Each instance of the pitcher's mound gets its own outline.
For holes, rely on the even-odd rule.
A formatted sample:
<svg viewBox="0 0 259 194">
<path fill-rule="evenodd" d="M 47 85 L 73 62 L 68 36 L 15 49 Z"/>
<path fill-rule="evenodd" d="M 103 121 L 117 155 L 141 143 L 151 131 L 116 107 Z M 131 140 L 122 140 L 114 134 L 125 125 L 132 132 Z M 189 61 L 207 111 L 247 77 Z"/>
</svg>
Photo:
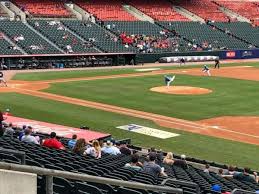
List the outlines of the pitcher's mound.
<svg viewBox="0 0 259 194">
<path fill-rule="evenodd" d="M 159 86 L 161 87 L 156 87 L 149 89 L 152 91 L 161 93 L 172 94 L 189 95 L 196 95 L 207 94 L 212 92 L 213 91 L 208 89 L 195 87 L 183 86 L 168 86 L 170 87 L 164 86 Z"/>
</svg>

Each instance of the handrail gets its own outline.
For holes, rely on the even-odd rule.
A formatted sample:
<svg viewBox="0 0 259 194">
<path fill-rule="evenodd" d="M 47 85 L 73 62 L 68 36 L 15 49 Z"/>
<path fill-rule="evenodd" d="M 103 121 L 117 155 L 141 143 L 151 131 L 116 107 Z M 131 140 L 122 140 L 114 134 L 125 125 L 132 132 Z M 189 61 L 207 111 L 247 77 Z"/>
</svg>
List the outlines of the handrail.
<svg viewBox="0 0 259 194">
<path fill-rule="evenodd" d="M 235 189 L 230 193 L 233 194 L 255 194 L 256 192 L 249 191 L 240 189 Z"/>
<path fill-rule="evenodd" d="M 178 180 L 174 178 L 166 178 L 168 179 L 164 179 L 161 184 L 161 185 L 165 185 L 167 182 L 171 182 L 175 184 L 179 184 L 185 186 L 191 186 L 195 188 L 196 189 L 196 193 L 198 194 L 200 193 L 200 189 L 198 185 L 199 184 L 197 184 L 193 182 L 188 181 Z"/>
<path fill-rule="evenodd" d="M 26 154 L 25 152 L 13 150 L 10 149 L 0 148 L 0 153 L 13 154 L 19 156 L 21 159 L 21 164 L 25 164 Z"/>
<path fill-rule="evenodd" d="M 128 187 L 129 188 L 147 190 L 162 192 L 174 194 L 183 194 L 183 190 L 182 189 L 174 188 L 166 186 L 152 185 L 135 182 L 124 181 L 120 180 L 94 176 L 85 174 L 75 173 L 64 171 L 49 169 L 33 166 L 21 165 L 8 163 L 0 162 L 0 169 L 10 170 L 29 173 L 33 173 L 39 175 L 47 176 L 47 182 L 48 184 L 46 190 L 49 191 L 47 194 L 52 194 L 53 192 L 53 181 L 52 177 L 60 177 L 75 180 L 85 181 L 90 182 L 103 183 L 116 186 Z"/>
</svg>

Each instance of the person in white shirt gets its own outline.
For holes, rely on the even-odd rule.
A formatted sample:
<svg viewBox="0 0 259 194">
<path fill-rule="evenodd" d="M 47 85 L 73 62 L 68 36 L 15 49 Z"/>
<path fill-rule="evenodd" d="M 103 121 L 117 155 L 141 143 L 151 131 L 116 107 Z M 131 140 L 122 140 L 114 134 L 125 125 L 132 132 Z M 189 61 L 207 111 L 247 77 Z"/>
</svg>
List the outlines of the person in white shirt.
<svg viewBox="0 0 259 194">
<path fill-rule="evenodd" d="M 99 142 L 96 140 L 95 139 L 92 143 L 92 147 L 87 148 L 87 149 L 84 153 L 84 155 L 89 155 L 96 158 L 97 159 L 101 158 L 101 148 Z"/>
<path fill-rule="evenodd" d="M 30 143 L 39 144 L 39 141 L 36 139 L 37 138 L 31 135 L 32 131 L 31 128 L 29 128 L 25 130 L 25 134 L 21 139 L 22 142 Z"/>
<path fill-rule="evenodd" d="M 112 142 L 108 141 L 106 142 L 106 146 L 101 149 L 101 151 L 108 154 L 115 155 L 121 154 L 120 150 L 116 147 L 114 146 L 113 146 Z"/>
</svg>

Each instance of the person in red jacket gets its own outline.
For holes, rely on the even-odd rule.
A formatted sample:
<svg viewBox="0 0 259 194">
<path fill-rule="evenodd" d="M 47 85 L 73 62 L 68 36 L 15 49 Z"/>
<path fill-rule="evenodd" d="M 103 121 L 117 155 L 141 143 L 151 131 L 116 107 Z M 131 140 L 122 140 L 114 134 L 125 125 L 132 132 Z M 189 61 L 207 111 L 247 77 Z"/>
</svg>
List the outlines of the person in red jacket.
<svg viewBox="0 0 259 194">
<path fill-rule="evenodd" d="M 55 132 L 51 132 L 50 137 L 50 138 L 45 140 L 42 145 L 50 148 L 61 149 L 65 149 L 64 145 L 59 141 L 56 139 L 56 134 Z"/>
</svg>

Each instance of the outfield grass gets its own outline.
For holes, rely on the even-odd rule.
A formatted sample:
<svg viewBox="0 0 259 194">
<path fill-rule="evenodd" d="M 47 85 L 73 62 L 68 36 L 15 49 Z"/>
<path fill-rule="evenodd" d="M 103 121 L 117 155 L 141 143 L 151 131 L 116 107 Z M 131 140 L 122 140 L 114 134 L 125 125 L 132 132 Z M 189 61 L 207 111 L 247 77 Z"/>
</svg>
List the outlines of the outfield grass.
<svg viewBox="0 0 259 194">
<path fill-rule="evenodd" d="M 216 161 L 218 162 L 241 166 L 248 166 L 259 171 L 259 157 L 258 146 L 235 142 L 227 140 L 194 134 L 176 130 L 160 127 L 150 121 L 122 115 L 74 105 L 39 98 L 30 96 L 13 93 L 2 93 L 0 96 L 0 109 L 10 108 L 12 113 L 16 116 L 64 125 L 75 127 L 79 127 L 83 125 L 89 126 L 97 131 L 111 133 L 116 138 L 124 138 L 128 137 L 132 138 L 134 144 L 149 147 L 155 147 L 163 149 L 165 151 L 172 151 L 179 154 L 183 153 L 193 157 Z M 157 128 L 181 134 L 179 137 L 172 138 L 164 140 L 156 138 L 117 129 L 114 127 L 122 125 L 129 124 L 133 123 L 149 127 Z"/>
<path fill-rule="evenodd" d="M 212 93 L 204 95 L 177 95 L 163 94 L 150 91 L 150 88 L 164 85 L 162 75 L 158 75 L 154 76 L 149 76 L 126 78 L 99 80 L 59 83 L 52 84 L 50 88 L 46 89 L 45 91 L 66 96 L 105 103 L 159 114 L 179 118 L 190 120 L 197 120 L 221 116 L 228 115 L 259 115 L 259 102 L 258 83 L 257 81 L 240 80 L 227 78 L 200 76 L 178 75 L 173 83 L 175 85 L 185 85 L 213 89 Z"/>
<path fill-rule="evenodd" d="M 19 73 L 15 75 L 13 79 L 16 80 L 34 81 L 45 80 L 63 79 L 70 78 L 93 77 L 96 76 L 112 75 L 115 75 L 129 73 L 135 73 L 137 72 L 133 69 L 122 69 L 124 68 L 118 69 L 107 69 L 91 70 L 87 70 L 87 67 L 86 70 L 65 71 L 59 71 L 43 72 L 23 73 Z M 161 69 L 177 69 L 181 68 L 182 69 L 194 67 L 197 67 L 197 65 L 191 65 L 179 67 L 180 66 L 173 66 L 169 64 L 166 66 L 161 67 Z M 243 63 L 233 63 L 231 64 L 223 64 L 220 66 L 236 66 L 243 65 L 245 64 Z M 257 67 L 259 67 L 259 63 L 253 62 L 251 63 L 246 63 L 245 65 L 249 65 Z M 147 68 L 144 65 L 143 68 Z"/>
</svg>

